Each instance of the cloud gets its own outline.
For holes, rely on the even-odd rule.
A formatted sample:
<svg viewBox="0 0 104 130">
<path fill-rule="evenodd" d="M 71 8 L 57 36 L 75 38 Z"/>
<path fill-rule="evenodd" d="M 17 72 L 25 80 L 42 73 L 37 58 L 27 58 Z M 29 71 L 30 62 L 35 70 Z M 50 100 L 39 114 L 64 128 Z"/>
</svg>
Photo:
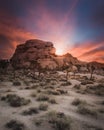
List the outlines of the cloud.
<svg viewBox="0 0 104 130">
<path fill-rule="evenodd" d="M 27 31 L 23 28 L 20 27 L 20 20 L 17 18 L 10 16 L 11 15 L 6 12 L 0 12 L 0 58 L 10 58 L 12 55 L 15 49 L 16 45 L 20 43 L 25 41 L 26 40 L 31 38 L 35 38 L 35 35 L 34 35 Z"/>
<path fill-rule="evenodd" d="M 88 41 L 90 42 L 81 43 L 75 46 L 71 49 L 69 51 L 71 54 L 77 57 L 81 60 L 86 61 L 96 61 L 104 63 L 104 56 L 103 58 L 104 54 L 104 41 L 101 41 L 97 42 L 99 41 L 96 42 L 92 41 L 94 42 Z"/>
</svg>

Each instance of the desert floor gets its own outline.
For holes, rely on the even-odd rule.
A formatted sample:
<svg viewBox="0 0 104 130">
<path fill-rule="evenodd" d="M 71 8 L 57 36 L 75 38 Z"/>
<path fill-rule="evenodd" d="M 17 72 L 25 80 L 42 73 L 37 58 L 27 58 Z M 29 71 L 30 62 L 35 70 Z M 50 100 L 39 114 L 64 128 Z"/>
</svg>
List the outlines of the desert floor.
<svg viewBox="0 0 104 130">
<path fill-rule="evenodd" d="M 94 80 L 89 80 L 89 78 L 90 74 L 76 74 L 76 76 L 71 76 L 67 82 L 65 78 L 65 73 L 61 72 L 57 72 L 56 74 L 48 74 L 46 77 L 45 75 L 39 79 L 34 79 L 24 76 L 17 76 L 15 80 L 8 76 L 9 75 L 4 75 L 6 78 L 1 81 L 0 82 L 0 130 L 104 130 L 104 76 L 96 75 L 94 73 Z M 13 125 L 6 125 L 9 123 L 13 121 L 14 119 L 16 122 L 20 122 Z"/>
</svg>

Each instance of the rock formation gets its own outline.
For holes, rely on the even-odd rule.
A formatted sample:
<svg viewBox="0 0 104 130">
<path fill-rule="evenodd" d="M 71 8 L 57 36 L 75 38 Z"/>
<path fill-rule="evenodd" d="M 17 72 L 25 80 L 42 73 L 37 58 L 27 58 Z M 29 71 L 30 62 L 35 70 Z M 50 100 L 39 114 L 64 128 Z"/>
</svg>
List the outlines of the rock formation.
<svg viewBox="0 0 104 130">
<path fill-rule="evenodd" d="M 77 65 L 80 61 L 76 58 L 74 57 L 70 54 L 69 53 L 65 55 L 61 56 L 57 56 L 55 53 L 56 49 L 54 48 L 53 43 L 49 42 L 46 42 L 41 40 L 35 39 L 30 40 L 26 41 L 26 43 L 18 45 L 12 58 L 11 59 L 11 63 L 14 68 L 18 69 L 22 68 L 26 68 L 37 69 L 37 67 L 50 69 L 54 69 L 58 68 L 58 69 L 62 68 L 65 64 L 66 62 L 66 64 L 70 64 L 70 62 L 75 65 L 76 63 Z"/>
</svg>

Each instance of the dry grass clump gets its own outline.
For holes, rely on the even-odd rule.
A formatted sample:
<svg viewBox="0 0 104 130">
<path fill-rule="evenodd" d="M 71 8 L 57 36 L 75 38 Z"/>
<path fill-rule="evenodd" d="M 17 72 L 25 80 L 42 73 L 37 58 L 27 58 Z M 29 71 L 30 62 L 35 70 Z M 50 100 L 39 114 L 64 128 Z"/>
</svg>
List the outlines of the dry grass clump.
<svg viewBox="0 0 104 130">
<path fill-rule="evenodd" d="M 81 83 L 82 85 L 93 84 L 93 81 L 89 80 L 83 80 Z"/>
<path fill-rule="evenodd" d="M 42 124 L 43 120 L 44 119 L 36 119 L 35 121 L 35 125 L 38 126 L 40 126 Z"/>
<path fill-rule="evenodd" d="M 97 84 L 99 85 L 95 85 L 87 86 L 85 91 L 88 93 L 95 94 L 100 96 L 104 96 L 104 84 Z"/>
<path fill-rule="evenodd" d="M 12 94 L 8 94 L 8 95 L 1 97 L 1 100 L 8 102 L 10 106 L 15 107 L 19 107 L 23 105 L 26 105 L 30 103 L 30 100 L 29 99 L 25 99 L 21 97 L 17 96 L 19 95 Z"/>
<path fill-rule="evenodd" d="M 69 117 L 67 117 L 64 113 L 60 112 L 51 111 L 53 112 L 49 112 L 48 115 L 48 120 L 49 122 L 52 126 L 53 127 L 57 130 L 70 130 L 71 128 L 70 124 L 71 126 L 71 121 Z"/>
<path fill-rule="evenodd" d="M 37 96 L 36 92 L 32 92 L 30 96 L 32 97 L 36 97 Z"/>
<path fill-rule="evenodd" d="M 22 115 L 27 115 L 38 114 L 39 113 L 39 109 L 35 107 L 31 108 L 27 109 L 29 110 L 24 110 L 22 113 Z"/>
<path fill-rule="evenodd" d="M 41 103 L 39 106 L 39 110 L 44 111 L 46 111 L 48 108 L 48 104 L 46 103 Z"/>
<path fill-rule="evenodd" d="M 83 104 L 84 105 L 88 104 L 85 102 L 87 101 L 81 100 L 78 98 L 77 98 L 73 100 L 72 105 L 73 105 L 77 106 Z"/>
<path fill-rule="evenodd" d="M 39 87 L 37 90 L 37 93 L 41 93 L 42 91 Z"/>
<path fill-rule="evenodd" d="M 23 81 L 26 86 L 29 86 L 30 85 L 29 81 L 23 80 L 25 81 Z"/>
<path fill-rule="evenodd" d="M 104 130 L 103 128 L 95 126 L 89 124 L 85 124 L 85 128 L 87 128 L 93 130 Z"/>
<path fill-rule="evenodd" d="M 104 100 L 100 102 L 102 103 L 100 104 L 104 105 Z"/>
<path fill-rule="evenodd" d="M 19 121 L 15 120 L 10 120 L 12 121 L 7 122 L 5 126 L 10 129 L 15 130 L 23 130 L 24 128 L 24 124 Z"/>
<path fill-rule="evenodd" d="M 49 100 L 49 96 L 45 94 L 40 94 L 38 95 L 36 100 L 39 101 L 48 101 Z"/>
<path fill-rule="evenodd" d="M 104 109 L 103 108 L 99 108 L 101 109 L 98 109 L 98 112 L 102 114 L 104 113 Z"/>
<path fill-rule="evenodd" d="M 78 107 L 78 111 L 77 109 L 78 113 L 79 113 L 83 115 L 90 115 L 96 117 L 97 117 L 97 111 L 87 107 L 86 105 L 80 104 Z"/>
<path fill-rule="evenodd" d="M 68 81 L 63 83 L 62 82 L 61 86 L 67 86 L 72 85 L 72 83 Z"/>
<path fill-rule="evenodd" d="M 52 104 L 57 104 L 57 102 L 54 98 L 50 98 L 48 102 Z"/>
<path fill-rule="evenodd" d="M 53 81 L 52 80 L 51 85 L 57 85 L 57 81 Z"/>
<path fill-rule="evenodd" d="M 61 93 L 59 94 L 65 94 L 69 93 L 65 90 L 58 88 L 57 91 Z"/>
<path fill-rule="evenodd" d="M 13 84 L 15 86 L 21 86 L 21 82 L 19 81 L 14 81 Z"/>
<path fill-rule="evenodd" d="M 53 95 L 60 95 L 61 93 L 60 92 L 56 90 L 49 89 L 45 92 L 50 95 L 50 94 Z"/>
<path fill-rule="evenodd" d="M 78 91 L 81 87 L 81 85 L 80 84 L 76 84 L 76 86 L 75 84 L 73 88 L 78 89 Z"/>
</svg>

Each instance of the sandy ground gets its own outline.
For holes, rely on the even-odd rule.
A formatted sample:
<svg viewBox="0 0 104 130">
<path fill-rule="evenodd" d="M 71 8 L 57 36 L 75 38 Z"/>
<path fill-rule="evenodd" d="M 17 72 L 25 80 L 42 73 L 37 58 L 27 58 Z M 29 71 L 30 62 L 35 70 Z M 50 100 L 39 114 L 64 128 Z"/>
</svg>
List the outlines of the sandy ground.
<svg viewBox="0 0 104 130">
<path fill-rule="evenodd" d="M 78 98 L 87 102 L 87 104 L 91 107 L 92 111 L 94 109 L 98 110 L 99 108 L 104 109 L 104 105 L 98 104 L 102 101 L 104 101 L 104 96 L 100 96 L 92 94 L 85 94 L 77 93 L 73 87 L 73 86 L 77 84 L 77 86 L 81 82 L 75 79 L 70 79 L 70 82 L 73 84 L 71 85 L 65 86 L 61 86 L 62 89 L 67 90 L 68 94 L 64 95 L 60 95 L 54 96 L 57 101 L 57 104 L 52 104 L 48 103 L 49 107 L 47 111 L 40 111 L 39 114 L 28 115 L 26 116 L 22 115 L 23 110 L 27 110 L 28 108 L 35 107 L 39 106 L 40 102 L 36 101 L 36 98 L 32 97 L 31 98 L 31 93 L 32 93 L 37 90 L 35 89 L 25 89 L 26 87 L 27 86 L 23 84 L 23 82 L 21 86 L 13 86 L 12 82 L 0 82 L 0 95 L 1 97 L 8 94 L 15 94 L 26 99 L 30 99 L 31 101 L 32 102 L 27 105 L 19 107 L 11 107 L 7 102 L 3 101 L 0 100 L 0 130 L 9 130 L 9 129 L 5 127 L 5 124 L 12 119 L 15 119 L 20 121 L 25 124 L 25 130 L 55 130 L 46 122 L 42 123 L 42 125 L 38 126 L 35 125 L 34 120 L 40 118 L 45 115 L 48 111 L 52 111 L 54 110 L 59 112 L 63 112 L 65 115 L 70 116 L 72 120 L 71 129 L 72 130 L 98 130 L 98 128 L 104 129 L 104 113 L 98 113 L 97 117 L 94 117 L 90 115 L 83 115 L 77 112 L 77 106 L 72 105 L 73 100 L 76 98 Z M 94 75 L 96 78 L 96 80 L 103 80 L 104 78 L 103 76 L 95 75 Z M 89 77 L 89 74 L 80 74 L 81 76 L 85 76 L 85 75 Z M 56 86 L 60 86 L 60 82 L 59 81 L 56 85 Z M 58 74 L 62 75 L 63 73 L 61 72 Z M 10 90 L 10 92 L 7 92 L 7 90 Z"/>
</svg>

